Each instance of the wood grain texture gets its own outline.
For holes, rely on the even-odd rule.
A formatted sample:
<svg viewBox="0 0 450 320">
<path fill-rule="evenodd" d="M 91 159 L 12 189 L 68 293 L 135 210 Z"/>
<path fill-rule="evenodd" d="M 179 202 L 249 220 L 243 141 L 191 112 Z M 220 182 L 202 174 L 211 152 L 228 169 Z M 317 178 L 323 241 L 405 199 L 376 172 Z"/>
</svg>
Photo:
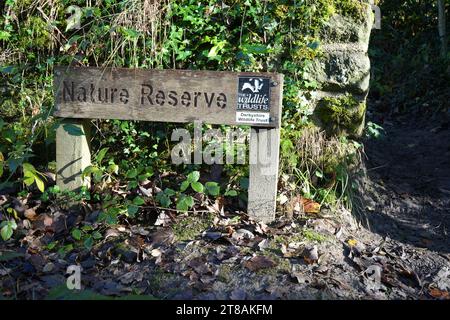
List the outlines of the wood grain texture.
<svg viewBox="0 0 450 320">
<path fill-rule="evenodd" d="M 283 75 L 272 73 L 242 73 L 210 71 L 123 69 L 117 68 L 69 67 L 56 67 L 54 86 L 56 102 L 55 116 L 69 118 L 89 118 L 176 122 L 182 123 L 198 121 L 211 124 L 246 125 L 236 121 L 238 86 L 238 76 L 245 76 L 265 78 L 270 78 L 270 124 L 247 124 L 258 127 L 268 127 L 279 128 L 281 119 L 281 90 L 283 82 Z"/>
<path fill-rule="evenodd" d="M 247 210 L 250 217 L 257 221 L 270 222 L 275 219 L 279 163 L 280 129 L 264 129 L 256 128 L 251 132 L 250 139 L 250 167 L 248 197 L 248 206 Z"/>
<path fill-rule="evenodd" d="M 84 185 L 89 186 L 89 179 L 83 181 L 82 177 L 82 171 L 91 164 L 91 156 L 89 139 L 90 131 L 90 124 L 89 120 L 83 119 L 64 119 L 58 127 L 56 131 L 56 181 L 58 186 L 63 190 L 75 191 L 80 189 Z"/>
</svg>

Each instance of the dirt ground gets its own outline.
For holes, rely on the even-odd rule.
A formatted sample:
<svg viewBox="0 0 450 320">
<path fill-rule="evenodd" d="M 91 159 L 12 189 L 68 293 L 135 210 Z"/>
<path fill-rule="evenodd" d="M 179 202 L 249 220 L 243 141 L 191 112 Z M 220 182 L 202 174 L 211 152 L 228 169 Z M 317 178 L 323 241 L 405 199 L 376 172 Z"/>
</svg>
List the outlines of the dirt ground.
<svg viewBox="0 0 450 320">
<path fill-rule="evenodd" d="M 95 212 L 86 216 L 76 212 L 62 213 L 57 210 L 45 214 L 44 225 L 37 220 L 30 226 L 22 226 L 23 239 L 1 244 L 0 267 L 0 287 L 3 298 L 34 299 L 52 298 L 61 299 L 124 297 L 133 298 L 137 294 L 159 299 L 449 299 L 450 283 L 450 238 L 448 234 L 450 225 L 450 134 L 448 117 L 440 116 L 432 121 L 408 117 L 385 120 L 373 113 L 369 113 L 369 118 L 382 125 L 387 133 L 383 138 L 365 142 L 365 174 L 358 177 L 360 205 L 352 212 L 344 211 L 334 214 L 325 209 L 318 216 L 300 215 L 289 221 L 282 219 L 268 226 L 230 215 L 203 213 L 187 216 L 175 224 L 169 223 L 170 215 L 160 214 L 157 226 L 124 226 L 103 230 L 106 238 L 89 250 L 75 248 L 63 256 L 47 246 L 52 241 L 64 238 L 76 223 L 96 228 Z M 81 291 L 66 289 L 66 270 L 69 265 L 81 265 Z"/>
</svg>

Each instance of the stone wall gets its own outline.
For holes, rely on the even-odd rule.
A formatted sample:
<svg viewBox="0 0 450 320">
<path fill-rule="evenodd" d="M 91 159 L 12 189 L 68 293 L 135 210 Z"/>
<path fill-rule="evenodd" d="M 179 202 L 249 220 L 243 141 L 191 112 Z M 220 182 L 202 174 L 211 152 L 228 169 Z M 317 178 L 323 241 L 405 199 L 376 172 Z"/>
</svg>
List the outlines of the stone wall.
<svg viewBox="0 0 450 320">
<path fill-rule="evenodd" d="M 313 118 L 316 123 L 330 133 L 345 133 L 351 136 L 360 136 L 364 128 L 366 101 L 369 89 L 370 71 L 370 61 L 368 55 L 369 40 L 374 20 L 374 15 L 370 4 L 365 2 L 362 17 L 348 17 L 337 14 L 332 17 L 321 32 L 321 45 L 322 53 L 320 57 L 315 60 L 310 69 L 309 76 L 311 80 L 315 80 L 318 84 L 318 89 L 311 92 L 311 103 L 314 110 Z"/>
</svg>

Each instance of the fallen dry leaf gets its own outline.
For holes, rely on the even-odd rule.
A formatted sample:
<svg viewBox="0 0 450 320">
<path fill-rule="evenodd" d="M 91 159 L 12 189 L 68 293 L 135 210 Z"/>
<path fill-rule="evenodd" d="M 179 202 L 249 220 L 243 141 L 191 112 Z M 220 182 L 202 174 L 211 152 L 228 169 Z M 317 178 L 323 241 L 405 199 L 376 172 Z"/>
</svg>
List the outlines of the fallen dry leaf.
<svg viewBox="0 0 450 320">
<path fill-rule="evenodd" d="M 298 213 L 316 214 L 320 212 L 320 204 L 310 199 L 305 198 L 301 196 L 297 196 L 293 198 L 288 206 L 288 211 L 290 211 Z"/>
<path fill-rule="evenodd" d="M 157 249 L 153 249 L 151 252 L 151 255 L 154 257 L 158 257 L 162 255 L 162 254 L 161 250 Z"/>
<path fill-rule="evenodd" d="M 28 208 L 30 209 L 26 209 L 24 213 L 24 216 L 28 219 L 32 221 L 36 220 L 37 219 L 37 215 L 34 209 L 32 208 Z"/>
<path fill-rule="evenodd" d="M 319 213 L 320 211 L 320 204 L 312 200 L 301 197 L 301 203 L 303 207 L 303 211 L 306 213 L 313 214 Z"/>
<path fill-rule="evenodd" d="M 253 272 L 263 269 L 271 268 L 277 265 L 276 264 L 272 259 L 264 256 L 254 256 L 254 257 L 244 263 L 244 266 L 248 269 Z"/>
<path fill-rule="evenodd" d="M 356 241 L 358 240 L 352 239 L 348 240 L 347 242 L 350 247 L 352 247 L 356 246 L 358 242 Z"/>
<path fill-rule="evenodd" d="M 429 290 L 429 294 L 433 297 L 437 299 L 450 300 L 450 294 L 449 292 L 440 290 L 436 288 L 433 288 Z"/>
<path fill-rule="evenodd" d="M 268 234 L 269 228 L 264 222 L 259 222 L 261 223 L 257 223 L 255 228 L 255 232 L 261 234 L 261 235 L 265 235 L 267 232 Z"/>
<path fill-rule="evenodd" d="M 156 222 L 154 224 L 155 226 L 159 226 L 160 225 L 164 227 L 168 226 L 171 222 L 172 221 L 169 215 L 162 211 L 157 218 Z"/>
<path fill-rule="evenodd" d="M 44 220 L 44 225 L 45 227 L 49 227 L 52 226 L 53 222 L 53 219 L 47 215 L 45 215 Z"/>
</svg>

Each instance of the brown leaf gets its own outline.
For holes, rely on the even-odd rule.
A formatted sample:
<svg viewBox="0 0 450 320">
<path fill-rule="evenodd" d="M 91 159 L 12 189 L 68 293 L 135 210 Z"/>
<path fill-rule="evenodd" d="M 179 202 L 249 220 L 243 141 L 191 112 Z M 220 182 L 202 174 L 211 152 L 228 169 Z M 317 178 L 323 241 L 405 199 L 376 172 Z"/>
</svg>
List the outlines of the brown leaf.
<svg viewBox="0 0 450 320">
<path fill-rule="evenodd" d="M 163 228 L 159 230 L 152 234 L 152 245 L 155 247 L 163 245 L 169 245 L 173 243 L 174 239 L 174 235 L 173 231 L 169 228 Z"/>
<path fill-rule="evenodd" d="M 219 197 L 217 197 L 213 205 L 207 205 L 208 210 L 213 213 L 219 213 L 220 215 L 224 215 L 224 212 L 225 198 L 221 196 Z"/>
<path fill-rule="evenodd" d="M 192 259 L 186 264 L 190 267 L 199 275 L 204 274 L 210 271 L 210 270 L 206 262 L 206 259 L 203 257 L 197 257 Z"/>
<path fill-rule="evenodd" d="M 37 215 L 34 209 L 32 208 L 28 208 L 30 209 L 26 209 L 24 215 L 26 218 L 32 221 L 36 220 L 37 219 Z"/>
<path fill-rule="evenodd" d="M 272 259 L 271 259 L 265 256 L 256 256 L 245 262 L 244 266 L 248 269 L 253 272 L 263 269 L 271 268 L 277 265 L 276 264 Z"/>
<path fill-rule="evenodd" d="M 47 215 L 45 215 L 44 218 L 44 226 L 46 227 L 48 227 L 52 226 L 53 222 L 53 219 Z"/>
<path fill-rule="evenodd" d="M 302 212 L 310 214 L 316 214 L 320 212 L 320 204 L 310 199 L 305 198 L 301 196 L 295 196 L 290 202 L 288 206 L 288 211 L 292 213 L 294 212 L 296 213 L 300 213 Z"/>
<path fill-rule="evenodd" d="M 437 299 L 450 300 L 450 294 L 449 292 L 440 290 L 436 288 L 433 288 L 429 290 L 429 294 L 433 297 Z"/>
<path fill-rule="evenodd" d="M 267 232 L 268 234 L 269 228 L 264 222 L 259 222 L 261 223 L 257 223 L 255 228 L 255 232 L 261 234 L 261 235 L 265 235 Z"/>
<path fill-rule="evenodd" d="M 306 213 L 315 214 L 320 212 L 320 204 L 312 200 L 301 197 L 300 203 L 301 203 L 303 207 L 303 211 Z"/>
</svg>

